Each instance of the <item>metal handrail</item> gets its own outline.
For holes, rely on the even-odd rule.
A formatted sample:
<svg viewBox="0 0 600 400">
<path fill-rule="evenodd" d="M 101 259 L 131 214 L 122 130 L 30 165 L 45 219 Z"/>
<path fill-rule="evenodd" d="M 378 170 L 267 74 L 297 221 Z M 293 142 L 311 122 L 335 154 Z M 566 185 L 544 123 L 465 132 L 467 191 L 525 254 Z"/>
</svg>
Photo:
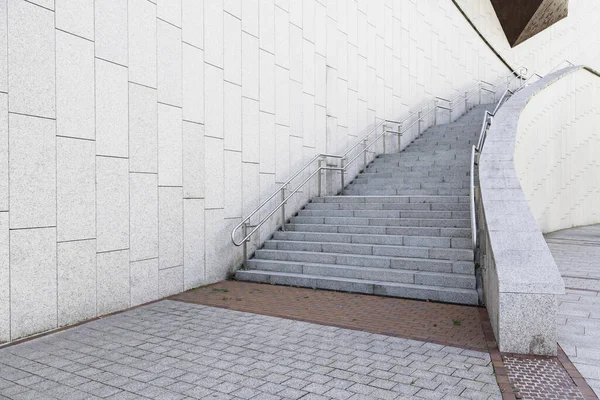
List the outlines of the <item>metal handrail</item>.
<svg viewBox="0 0 600 400">
<path fill-rule="evenodd" d="M 548 72 L 549 75 L 551 73 L 558 69 L 562 64 L 566 62 L 567 63 L 571 66 L 572 66 L 576 65 L 568 60 L 568 59 L 564 59 Z"/>
<path fill-rule="evenodd" d="M 475 182 L 474 177 L 475 171 L 475 167 L 476 148 L 473 144 L 471 154 L 470 180 L 470 209 L 471 219 L 472 241 L 472 246 L 474 253 L 477 248 L 477 226 L 476 219 L 475 196 Z"/>
<path fill-rule="evenodd" d="M 413 128 L 417 123 L 421 134 L 421 123 L 425 117 L 434 112 L 434 124 L 437 124 L 436 117 L 438 108 L 449 110 L 451 121 L 452 108 L 452 101 L 440 97 L 436 97 L 422 106 L 417 113 L 411 111 L 408 116 L 400 121 L 384 119 L 368 130 L 365 135 L 341 155 L 322 153 L 315 156 L 299 170 L 281 185 L 281 187 L 269 196 L 234 228 L 231 233 L 231 238 L 234 245 L 239 246 L 244 245 L 244 264 L 247 260 L 247 243 L 252 235 L 256 232 L 278 211 L 282 210 L 282 229 L 285 230 L 285 223 L 286 217 L 285 206 L 290 199 L 299 191 L 317 174 L 319 181 L 319 197 L 321 189 L 321 178 L 322 172 L 327 170 L 340 171 L 342 187 L 340 192 L 344 192 L 344 175 L 349 168 L 360 156 L 364 155 L 366 168 L 366 155 L 371 147 L 388 134 L 398 135 L 399 152 L 401 148 L 400 141 L 402 134 Z M 252 218 L 280 192 L 282 196 L 281 202 L 255 225 L 249 225 Z M 294 189 L 286 194 L 286 191 L 291 182 L 313 164 L 317 159 L 319 163 L 318 168 L 310 174 Z M 467 100 L 473 93 L 469 94 L 473 87 L 477 88 L 479 92 L 486 89 L 481 84 L 486 84 L 494 87 L 491 83 L 481 80 L 465 91 L 465 105 Z M 341 159 L 341 167 L 325 166 L 321 165 L 322 161 L 328 158 Z M 361 144 L 364 146 L 360 152 L 345 162 L 349 154 Z M 368 143 L 368 137 L 383 125 L 383 131 Z M 386 130 L 386 124 L 398 125 L 398 132 Z M 449 101 L 450 107 L 439 106 L 436 100 Z M 236 240 L 236 232 L 242 228 L 242 237 L 240 241 Z M 406 122 L 416 116 L 418 117 L 409 125 L 403 126 Z M 512 71 L 510 75 L 523 76 L 515 71 Z M 383 147 L 385 154 L 385 140 L 384 138 Z M 461 94 L 454 99 L 464 95 Z"/>
<path fill-rule="evenodd" d="M 493 112 L 485 111 L 478 141 L 476 146 L 472 145 L 470 172 L 470 209 L 471 219 L 472 241 L 473 251 L 476 252 L 478 243 L 477 230 L 477 223 L 475 191 L 475 166 L 477 165 L 478 155 L 481 155 L 487 136 L 487 131 L 500 107 L 508 100 L 508 98 L 518 91 L 527 86 L 527 83 L 535 76 L 542 78 L 540 74 L 533 72 L 528 78 L 521 82 L 520 86 L 512 92 L 509 87 L 511 81 L 507 81 L 507 87 L 495 107 Z M 569 64 L 574 65 L 569 61 L 564 59 L 557 67 L 565 61 L 569 62 Z"/>
</svg>

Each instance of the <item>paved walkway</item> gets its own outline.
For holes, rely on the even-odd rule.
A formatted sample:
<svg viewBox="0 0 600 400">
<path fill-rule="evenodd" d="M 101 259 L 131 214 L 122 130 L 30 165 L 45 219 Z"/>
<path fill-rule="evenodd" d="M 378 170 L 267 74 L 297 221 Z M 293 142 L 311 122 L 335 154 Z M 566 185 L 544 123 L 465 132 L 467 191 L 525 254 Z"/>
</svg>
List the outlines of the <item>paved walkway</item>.
<svg viewBox="0 0 600 400">
<path fill-rule="evenodd" d="M 596 225 L 559 231 L 547 235 L 546 240 L 555 259 L 565 282 L 566 294 L 559 299 L 559 313 L 558 328 L 559 342 L 565 352 L 581 374 L 598 395 L 600 395 L 600 225 Z"/>
<path fill-rule="evenodd" d="M 411 399 L 415 398 L 438 399 L 499 399 L 501 395 L 494 376 L 489 353 L 388 336 L 176 301 L 165 300 L 0 350 L 0 398 L 19 399 L 219 399 Z"/>
</svg>

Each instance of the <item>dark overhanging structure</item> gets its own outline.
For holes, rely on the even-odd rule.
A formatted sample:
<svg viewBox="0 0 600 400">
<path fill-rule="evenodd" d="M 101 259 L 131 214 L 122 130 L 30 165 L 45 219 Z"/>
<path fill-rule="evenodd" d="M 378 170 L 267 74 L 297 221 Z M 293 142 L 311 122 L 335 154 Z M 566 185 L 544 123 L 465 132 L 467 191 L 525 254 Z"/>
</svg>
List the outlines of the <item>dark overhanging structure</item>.
<svg viewBox="0 0 600 400">
<path fill-rule="evenodd" d="M 564 18 L 568 16 L 568 0 L 490 0 L 493 6 L 510 46 L 514 47 L 554 24 Z"/>
</svg>

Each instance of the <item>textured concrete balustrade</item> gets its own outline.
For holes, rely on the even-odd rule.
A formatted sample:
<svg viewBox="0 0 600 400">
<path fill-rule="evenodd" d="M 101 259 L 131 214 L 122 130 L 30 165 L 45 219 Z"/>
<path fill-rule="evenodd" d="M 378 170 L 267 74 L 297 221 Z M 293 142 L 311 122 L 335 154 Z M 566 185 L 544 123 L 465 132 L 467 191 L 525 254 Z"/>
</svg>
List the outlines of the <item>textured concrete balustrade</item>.
<svg viewBox="0 0 600 400">
<path fill-rule="evenodd" d="M 598 214 L 597 187 L 598 165 L 592 154 L 600 149 L 600 142 L 594 131 L 600 117 L 594 97 L 600 86 L 600 77 L 583 67 L 571 67 L 551 74 L 518 92 L 498 112 L 490 129 L 479 167 L 481 191 L 479 213 L 479 221 L 485 300 L 500 350 L 506 352 L 556 355 L 556 330 L 557 296 L 564 293 L 564 283 L 541 232 L 597 222 Z"/>
</svg>

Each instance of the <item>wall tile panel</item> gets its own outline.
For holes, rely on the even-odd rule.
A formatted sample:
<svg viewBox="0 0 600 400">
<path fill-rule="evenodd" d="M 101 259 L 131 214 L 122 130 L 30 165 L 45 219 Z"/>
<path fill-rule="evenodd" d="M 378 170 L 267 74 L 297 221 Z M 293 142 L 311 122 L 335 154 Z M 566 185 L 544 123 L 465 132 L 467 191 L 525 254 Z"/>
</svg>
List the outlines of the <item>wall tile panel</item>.
<svg viewBox="0 0 600 400">
<path fill-rule="evenodd" d="M 67 241 L 87 239 L 92 239 L 96 237 L 96 190 L 95 179 L 96 175 L 95 160 L 95 145 L 94 141 L 57 137 L 56 142 L 57 200 L 56 204 L 57 214 L 57 241 Z"/>
<path fill-rule="evenodd" d="M 9 145 L 10 223 L 11 229 L 56 226 L 56 154 L 55 121 L 47 119 L 14 114 L 9 114 L 9 124 L 10 128 Z"/>
</svg>

